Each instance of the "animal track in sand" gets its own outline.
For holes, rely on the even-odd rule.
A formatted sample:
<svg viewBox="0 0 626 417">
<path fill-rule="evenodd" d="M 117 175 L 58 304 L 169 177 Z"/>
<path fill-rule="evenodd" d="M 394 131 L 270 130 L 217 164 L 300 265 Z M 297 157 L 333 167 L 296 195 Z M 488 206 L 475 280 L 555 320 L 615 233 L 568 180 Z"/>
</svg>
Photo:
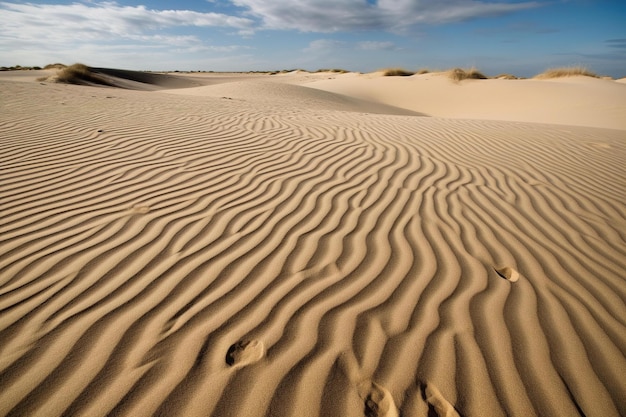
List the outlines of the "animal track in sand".
<svg viewBox="0 0 626 417">
<path fill-rule="evenodd" d="M 507 266 L 503 266 L 505 267 L 498 267 L 494 268 L 497 273 L 503 278 L 511 282 L 517 282 L 520 276 L 519 272 L 512 268 Z"/>
<path fill-rule="evenodd" d="M 259 361 L 265 355 L 265 348 L 263 342 L 256 340 L 252 340 L 248 341 L 239 341 L 229 347 L 225 360 L 229 366 L 237 366 L 242 367 Z"/>
</svg>

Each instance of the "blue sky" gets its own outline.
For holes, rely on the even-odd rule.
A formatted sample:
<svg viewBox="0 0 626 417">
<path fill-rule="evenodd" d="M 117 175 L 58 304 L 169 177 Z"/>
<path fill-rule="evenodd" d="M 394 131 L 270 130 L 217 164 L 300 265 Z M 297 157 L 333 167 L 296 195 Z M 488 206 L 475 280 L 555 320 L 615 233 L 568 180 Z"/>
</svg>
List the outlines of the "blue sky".
<svg viewBox="0 0 626 417">
<path fill-rule="evenodd" d="M 626 77 L 626 0 L 518 0 L 181 0 L 176 2 L 160 0 L 80 1 L 51 0 L 26 2 L 9 0 L 0 3 L 0 65 L 43 65 L 55 62 L 70 63 L 81 62 L 88 65 L 141 70 L 183 70 L 244 71 L 251 70 L 340 68 L 365 72 L 390 67 L 442 69 L 473 66 L 490 75 L 506 72 L 521 76 L 531 76 L 549 67 L 583 65 L 598 73 L 615 77 Z"/>
</svg>

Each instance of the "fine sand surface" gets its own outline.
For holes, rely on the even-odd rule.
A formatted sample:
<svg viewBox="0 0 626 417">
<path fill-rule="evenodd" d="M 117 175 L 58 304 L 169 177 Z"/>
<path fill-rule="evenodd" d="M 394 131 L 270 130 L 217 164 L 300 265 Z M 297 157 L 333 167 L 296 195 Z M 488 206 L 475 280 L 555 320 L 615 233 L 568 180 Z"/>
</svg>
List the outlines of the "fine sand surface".
<svg viewBox="0 0 626 417">
<path fill-rule="evenodd" d="M 626 84 L 604 80 L 471 80 L 456 84 L 439 75 L 393 78 L 372 75 L 332 74 L 140 76 L 113 70 L 107 76 L 129 89 L 53 84 L 13 74 L 0 74 L 0 416 L 388 416 L 626 416 Z"/>
</svg>

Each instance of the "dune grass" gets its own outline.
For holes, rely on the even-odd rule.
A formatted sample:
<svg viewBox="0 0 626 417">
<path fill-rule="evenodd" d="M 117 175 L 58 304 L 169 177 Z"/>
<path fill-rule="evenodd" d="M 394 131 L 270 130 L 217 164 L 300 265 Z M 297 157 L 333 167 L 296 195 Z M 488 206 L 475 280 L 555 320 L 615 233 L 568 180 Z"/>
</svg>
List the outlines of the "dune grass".
<svg viewBox="0 0 626 417">
<path fill-rule="evenodd" d="M 449 77 L 453 80 L 458 82 L 467 79 L 487 79 L 488 77 L 479 71 L 475 68 L 464 69 L 460 68 L 454 68 L 447 71 Z"/>
<path fill-rule="evenodd" d="M 338 68 L 333 68 L 329 69 L 325 68 L 323 68 L 315 71 L 316 73 L 323 72 L 339 73 L 343 74 L 344 73 L 348 73 L 349 71 L 344 69 Z"/>
<path fill-rule="evenodd" d="M 579 66 L 573 66 L 569 67 L 551 68 L 535 76 L 534 78 L 539 79 L 549 79 L 566 77 L 575 76 L 586 76 L 595 78 L 599 78 L 598 75 L 588 70 L 587 68 Z"/>
<path fill-rule="evenodd" d="M 415 72 L 406 70 L 401 68 L 388 68 L 390 69 L 385 69 L 383 73 L 384 76 L 411 76 L 415 74 Z"/>
<path fill-rule="evenodd" d="M 111 86 L 111 84 L 105 79 L 92 71 L 91 68 L 83 64 L 77 63 L 64 68 L 59 71 L 56 76 L 56 82 L 70 84 L 94 84 Z"/>
</svg>

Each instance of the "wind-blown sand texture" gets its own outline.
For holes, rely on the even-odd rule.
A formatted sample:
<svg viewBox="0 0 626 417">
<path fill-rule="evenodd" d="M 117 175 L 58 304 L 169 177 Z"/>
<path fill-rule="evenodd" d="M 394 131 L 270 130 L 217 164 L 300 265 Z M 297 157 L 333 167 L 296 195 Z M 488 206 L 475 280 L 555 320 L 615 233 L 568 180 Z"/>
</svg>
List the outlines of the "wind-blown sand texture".
<svg viewBox="0 0 626 417">
<path fill-rule="evenodd" d="M 382 79 L 371 78 L 372 88 L 350 96 L 305 87 L 322 83 L 349 91 L 357 76 L 349 74 L 328 80 L 295 74 L 279 76 L 198 77 L 201 87 L 157 92 L 0 80 L 0 416 L 8 416 L 512 416 L 626 416 L 626 130 L 564 124 L 565 112 L 555 108 L 556 124 L 533 123 L 531 113 L 526 121 L 498 120 L 419 116 L 429 110 L 402 106 L 408 97 L 376 101 Z M 621 95 L 608 103 L 626 104 L 625 84 L 613 83 Z M 591 92 L 604 85 L 576 80 Z M 479 84 L 454 84 L 442 88 L 479 88 Z M 480 107 L 502 111 L 498 101 Z M 596 112 L 593 101 L 580 114 Z M 513 83 L 518 80 L 467 81 Z"/>
</svg>

